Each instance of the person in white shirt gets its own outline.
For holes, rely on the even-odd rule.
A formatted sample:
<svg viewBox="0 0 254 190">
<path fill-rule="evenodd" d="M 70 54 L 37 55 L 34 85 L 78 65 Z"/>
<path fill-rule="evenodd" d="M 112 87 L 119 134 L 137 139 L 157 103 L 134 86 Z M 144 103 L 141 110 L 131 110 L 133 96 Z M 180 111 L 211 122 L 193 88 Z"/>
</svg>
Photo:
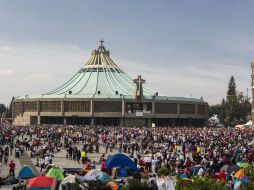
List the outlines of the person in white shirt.
<svg viewBox="0 0 254 190">
<path fill-rule="evenodd" d="M 156 173 L 155 169 L 156 171 L 157 159 L 156 158 L 152 158 L 151 163 L 151 167 L 153 175 L 154 174 Z"/>
<path fill-rule="evenodd" d="M 45 155 L 44 164 L 45 162 L 45 167 L 47 167 L 50 163 L 48 154 L 46 157 Z"/>
<path fill-rule="evenodd" d="M 42 157 L 39 161 L 40 171 L 41 173 L 44 168 L 44 166 L 45 162 L 43 158 Z"/>
</svg>

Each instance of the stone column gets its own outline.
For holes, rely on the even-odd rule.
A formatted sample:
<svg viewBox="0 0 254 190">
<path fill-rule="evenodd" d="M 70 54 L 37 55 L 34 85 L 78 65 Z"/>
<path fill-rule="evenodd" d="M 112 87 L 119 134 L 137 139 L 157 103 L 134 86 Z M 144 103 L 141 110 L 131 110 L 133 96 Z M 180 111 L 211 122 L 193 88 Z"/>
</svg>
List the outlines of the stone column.
<svg viewBox="0 0 254 190">
<path fill-rule="evenodd" d="M 40 125 L 41 125 L 41 116 L 39 114 L 37 117 L 37 124 Z"/>
<path fill-rule="evenodd" d="M 65 112 L 64 105 L 64 100 L 62 98 L 61 103 L 61 114 L 63 117 Z"/>
<path fill-rule="evenodd" d="M 21 106 L 21 115 L 23 118 L 24 108 L 24 103 L 22 99 Z"/>
<path fill-rule="evenodd" d="M 155 114 L 155 101 L 153 99 L 152 106 L 152 115 L 154 118 Z"/>
<path fill-rule="evenodd" d="M 125 102 L 123 98 L 122 100 L 122 117 L 126 116 L 125 115 Z"/>
<path fill-rule="evenodd" d="M 177 103 L 177 115 L 180 115 L 180 103 Z"/>
<path fill-rule="evenodd" d="M 37 100 L 37 124 L 40 125 L 41 125 L 41 118 L 40 114 L 41 108 L 40 100 Z"/>
<path fill-rule="evenodd" d="M 93 118 L 94 114 L 94 101 L 95 100 L 91 99 L 90 104 L 90 108 L 91 122 L 91 126 L 95 125 L 94 124 L 94 116 Z"/>
<path fill-rule="evenodd" d="M 40 104 L 40 100 L 37 100 L 37 115 L 40 115 L 41 105 Z"/>
<path fill-rule="evenodd" d="M 152 127 L 152 119 L 150 118 L 145 119 L 147 120 L 146 125 L 147 123 L 147 127 Z"/>
<path fill-rule="evenodd" d="M 94 101 L 95 100 L 91 99 L 90 104 L 90 114 L 93 118 L 94 108 Z"/>
<path fill-rule="evenodd" d="M 91 126 L 94 126 L 94 118 L 92 116 L 91 121 Z"/>
</svg>

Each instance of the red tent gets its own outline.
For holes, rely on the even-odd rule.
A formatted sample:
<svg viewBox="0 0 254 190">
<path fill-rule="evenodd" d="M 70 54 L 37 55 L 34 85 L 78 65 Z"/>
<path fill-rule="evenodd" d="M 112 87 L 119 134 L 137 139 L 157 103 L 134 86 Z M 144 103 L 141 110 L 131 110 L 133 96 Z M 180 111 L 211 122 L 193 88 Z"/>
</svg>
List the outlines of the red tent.
<svg viewBox="0 0 254 190">
<path fill-rule="evenodd" d="M 33 177 L 35 178 L 28 179 L 29 185 L 28 183 L 29 188 L 44 187 L 54 187 L 56 184 L 56 179 L 54 178 L 49 177 L 45 176 L 40 176 L 36 177 Z"/>
</svg>

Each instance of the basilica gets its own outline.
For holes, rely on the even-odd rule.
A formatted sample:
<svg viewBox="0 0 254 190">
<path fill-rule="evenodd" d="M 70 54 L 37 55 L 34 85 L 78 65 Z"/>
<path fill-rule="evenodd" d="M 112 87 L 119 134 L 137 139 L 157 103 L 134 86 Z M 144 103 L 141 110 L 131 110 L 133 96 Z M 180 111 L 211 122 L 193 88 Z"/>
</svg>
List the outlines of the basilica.
<svg viewBox="0 0 254 190">
<path fill-rule="evenodd" d="M 208 103 L 201 99 L 180 97 L 163 96 L 159 93 L 145 87 L 146 80 L 144 80 L 140 74 L 135 78 L 131 78 L 128 74 L 121 70 L 111 58 L 110 53 L 104 46 L 101 40 L 98 49 L 92 51 L 91 56 L 83 67 L 76 72 L 69 80 L 54 90 L 40 95 L 29 95 L 14 97 L 12 102 L 13 118 L 13 125 L 59 124 L 78 125 L 104 125 L 113 126 L 136 127 L 177 126 L 203 126 L 207 120 L 208 116 Z"/>
</svg>

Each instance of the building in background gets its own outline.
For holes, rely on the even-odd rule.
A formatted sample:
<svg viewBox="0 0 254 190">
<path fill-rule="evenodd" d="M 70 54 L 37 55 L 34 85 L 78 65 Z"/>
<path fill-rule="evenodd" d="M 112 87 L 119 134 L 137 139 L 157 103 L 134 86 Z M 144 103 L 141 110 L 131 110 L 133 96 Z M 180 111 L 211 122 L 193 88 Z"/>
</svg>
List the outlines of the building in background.
<svg viewBox="0 0 254 190">
<path fill-rule="evenodd" d="M 145 80 L 140 75 L 135 79 L 131 78 L 114 63 L 110 56 L 110 52 L 104 48 L 102 40 L 99 48 L 93 51 L 90 58 L 84 66 L 68 81 L 53 91 L 37 96 L 27 95 L 13 98 L 13 125 L 56 124 L 89 125 L 108 125 L 132 127 L 152 126 L 203 126 L 207 120 L 208 116 L 208 104 L 201 99 L 163 96 L 159 95 L 159 93 L 144 87 Z"/>
<path fill-rule="evenodd" d="M 251 81 L 252 93 L 252 104 L 251 119 L 253 124 L 254 122 L 254 59 L 251 63 L 251 69 L 252 69 L 251 73 L 252 83 Z"/>
</svg>

